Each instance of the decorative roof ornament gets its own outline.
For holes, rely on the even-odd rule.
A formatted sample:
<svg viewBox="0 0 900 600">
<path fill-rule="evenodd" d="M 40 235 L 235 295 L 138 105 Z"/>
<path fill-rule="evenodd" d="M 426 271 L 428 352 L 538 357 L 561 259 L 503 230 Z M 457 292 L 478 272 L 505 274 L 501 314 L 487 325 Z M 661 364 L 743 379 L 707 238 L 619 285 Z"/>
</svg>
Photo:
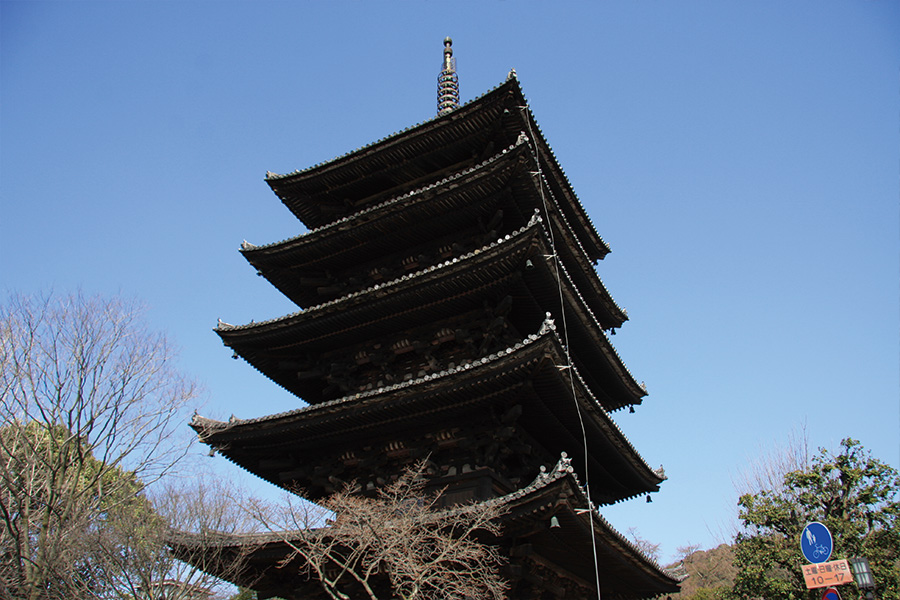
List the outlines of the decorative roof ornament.
<svg viewBox="0 0 900 600">
<path fill-rule="evenodd" d="M 442 70 L 438 78 L 438 115 L 442 115 L 455 109 L 460 105 L 458 79 L 456 71 L 456 61 L 453 57 L 452 44 L 452 38 L 446 37 L 444 41 L 444 56 Z"/>
</svg>

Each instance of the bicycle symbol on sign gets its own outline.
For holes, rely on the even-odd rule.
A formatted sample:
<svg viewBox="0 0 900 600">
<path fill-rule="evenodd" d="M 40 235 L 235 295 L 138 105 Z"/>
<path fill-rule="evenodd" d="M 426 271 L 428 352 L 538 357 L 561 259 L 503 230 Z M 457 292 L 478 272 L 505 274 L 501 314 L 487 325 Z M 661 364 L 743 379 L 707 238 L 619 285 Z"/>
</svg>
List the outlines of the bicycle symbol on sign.
<svg viewBox="0 0 900 600">
<path fill-rule="evenodd" d="M 801 536 L 801 551 L 806 560 L 813 563 L 820 563 L 828 560 L 833 549 L 833 544 L 832 537 L 826 526 L 818 522 L 811 522 L 804 527 Z"/>
</svg>

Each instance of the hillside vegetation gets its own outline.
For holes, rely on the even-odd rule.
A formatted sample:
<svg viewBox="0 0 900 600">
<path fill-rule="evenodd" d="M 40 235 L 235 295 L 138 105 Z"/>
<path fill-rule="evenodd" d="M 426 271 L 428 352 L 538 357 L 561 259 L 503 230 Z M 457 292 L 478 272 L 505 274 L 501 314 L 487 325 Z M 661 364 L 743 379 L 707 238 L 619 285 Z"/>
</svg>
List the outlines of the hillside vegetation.
<svg viewBox="0 0 900 600">
<path fill-rule="evenodd" d="M 670 596 L 675 600 L 707 600 L 717 598 L 723 598 L 731 591 L 735 576 L 737 571 L 733 563 L 734 555 L 733 548 L 727 544 L 722 544 L 716 548 L 691 552 L 681 561 L 670 566 L 673 571 L 680 572 L 688 577 L 681 584 L 681 593 Z"/>
</svg>

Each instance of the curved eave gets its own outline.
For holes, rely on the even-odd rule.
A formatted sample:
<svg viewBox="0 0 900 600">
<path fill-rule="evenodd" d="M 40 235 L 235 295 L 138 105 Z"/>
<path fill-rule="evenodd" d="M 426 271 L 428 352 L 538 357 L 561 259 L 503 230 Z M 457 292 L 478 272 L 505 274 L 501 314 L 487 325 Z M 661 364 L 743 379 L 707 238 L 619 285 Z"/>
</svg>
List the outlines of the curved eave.
<svg viewBox="0 0 900 600">
<path fill-rule="evenodd" d="M 507 97 L 519 88 L 515 81 L 509 81 L 454 110 L 386 137 L 329 161 L 284 175 L 268 174 L 265 180 L 293 214 L 312 229 L 325 224 L 330 220 L 318 209 L 329 189 L 344 189 L 362 180 L 366 180 L 384 172 L 385 167 L 408 164 L 437 149 L 456 147 L 455 155 L 444 168 L 471 158 L 471 151 L 459 142 L 472 135 L 483 135 L 497 119 L 505 106 Z M 342 204 L 346 198 L 353 204 L 361 198 L 348 198 L 345 193 L 335 200 Z M 404 178 L 414 178 L 413 174 Z M 402 177 L 396 181 L 402 183 Z"/>
<path fill-rule="evenodd" d="M 626 311 L 619 307 L 595 271 L 592 263 L 595 258 L 581 243 L 563 207 L 553 193 L 545 177 L 539 180 L 536 172 L 532 172 L 529 183 L 539 197 L 543 189 L 546 193 L 543 199 L 548 199 L 553 209 L 550 219 L 554 221 L 554 230 L 564 233 L 564 239 L 555 243 L 556 249 L 564 258 L 563 263 L 572 265 L 580 288 L 590 293 L 588 303 L 594 312 L 600 317 L 599 321 L 604 329 L 620 327 L 628 319 Z M 531 156 L 533 160 L 538 160 L 532 149 Z M 541 214 L 545 214 L 545 207 L 542 206 Z"/>
<path fill-rule="evenodd" d="M 390 320 L 412 311 L 428 311 L 432 320 L 442 313 L 440 306 L 449 300 L 465 296 L 471 297 L 481 289 L 497 287 L 519 272 L 524 259 L 533 249 L 545 255 L 549 252 L 549 239 L 540 218 L 535 216 L 530 224 L 503 238 L 471 253 L 399 279 L 278 319 L 241 326 L 221 326 L 215 329 L 223 342 L 262 373 L 286 389 L 312 403 L 321 399 L 303 396 L 303 387 L 294 377 L 277 367 L 289 350 L 301 348 L 310 339 L 333 338 L 346 332 L 358 332 L 369 323 L 377 324 L 387 332 Z M 586 348 L 598 347 L 594 355 L 619 382 L 620 392 L 611 392 L 609 409 L 614 409 L 631 404 L 638 404 L 647 391 L 633 377 L 603 331 L 602 327 L 563 268 L 570 308 L 588 329 L 581 337 Z M 544 289 L 557 290 L 556 270 L 544 263 L 544 269 L 533 269 L 544 277 Z M 548 291 L 543 301 L 552 307 L 556 296 Z M 379 333 L 372 329 L 369 336 Z"/>
<path fill-rule="evenodd" d="M 609 339 L 602 324 L 591 310 L 589 304 L 582 295 L 563 265 L 559 265 L 564 277 L 570 284 L 566 287 L 578 300 L 572 303 L 583 308 L 585 315 L 582 323 L 586 323 L 592 332 L 595 339 L 600 341 L 600 346 L 607 363 L 618 376 L 618 380 L 622 382 L 639 404 L 640 399 L 647 395 L 646 387 L 637 381 Z"/>
<path fill-rule="evenodd" d="M 430 199 L 455 192 L 459 187 L 479 183 L 482 178 L 500 178 L 500 185 L 494 185 L 495 189 L 502 188 L 508 178 L 509 161 L 518 159 L 529 148 L 525 141 L 520 141 L 476 165 L 453 173 L 441 179 L 398 196 L 390 198 L 379 204 L 364 207 L 349 215 L 289 239 L 269 244 L 242 249 L 242 253 L 252 264 L 272 262 L 284 266 L 293 265 L 292 253 L 298 251 L 305 246 L 320 243 L 320 239 L 330 235 L 352 232 L 399 210 L 408 210 L 410 205 L 423 202 L 423 197 Z M 433 192 L 433 196 L 426 195 Z"/>
<path fill-rule="evenodd" d="M 517 79 L 512 78 L 479 97 L 454 110 L 331 160 L 306 169 L 283 175 L 267 174 L 266 182 L 293 213 L 312 230 L 342 217 L 341 212 L 363 200 L 355 195 L 349 198 L 346 187 L 352 185 L 361 190 L 372 187 L 358 183 L 374 177 L 384 177 L 386 168 L 410 168 L 393 184 L 400 185 L 414 181 L 430 170 L 439 170 L 471 160 L 471 155 L 485 151 L 479 146 L 468 148 L 463 141 L 471 136 L 488 142 L 486 135 L 501 126 L 513 140 L 522 131 L 532 132 L 547 172 L 543 174 L 552 178 L 567 201 L 569 217 L 576 219 L 580 226 L 580 235 L 592 261 L 601 259 L 611 250 L 598 234 L 530 111 Z M 447 164 L 418 167 L 413 164 L 423 156 L 439 150 L 449 155 L 454 148 L 454 156 L 446 160 Z M 330 190 L 335 190 L 334 197 L 329 199 Z M 322 212 L 329 203 L 333 207 Z"/>
<path fill-rule="evenodd" d="M 580 483 L 571 466 L 566 466 L 564 458 L 551 472 L 541 475 L 528 487 L 495 500 L 507 507 L 508 511 L 504 517 L 505 531 L 514 532 L 531 531 L 522 541 L 531 543 L 542 552 L 543 557 L 563 567 L 592 588 L 595 580 L 591 546 L 595 540 L 602 587 L 605 593 L 626 593 L 629 597 L 646 598 L 679 591 L 679 581 L 617 531 L 589 502 Z M 534 526 L 535 522 L 547 523 L 555 516 L 560 526 L 556 528 Z"/>
<path fill-rule="evenodd" d="M 297 330 L 314 326 L 319 331 L 333 330 L 332 326 L 357 328 L 361 321 L 384 318 L 400 305 L 407 302 L 411 292 L 415 292 L 421 303 L 437 302 L 447 297 L 448 292 L 457 293 L 481 284 L 489 284 L 497 278 L 510 273 L 510 265 L 519 259 L 539 237 L 539 218 L 532 223 L 497 241 L 464 255 L 385 283 L 276 319 L 239 326 L 221 324 L 214 330 L 226 344 L 241 352 L 240 348 L 250 345 L 256 348 L 281 347 L 297 343 Z M 326 318 L 332 318 L 341 322 L 324 324 Z"/>
<path fill-rule="evenodd" d="M 315 292 L 301 287 L 296 273 L 305 269 L 338 269 L 369 260 L 380 252 L 396 251 L 398 229 L 406 231 L 401 242 L 407 246 L 433 239 L 428 223 L 437 221 L 441 230 L 451 231 L 465 227 L 474 218 L 468 209 L 491 195 L 501 191 L 515 172 L 523 166 L 523 153 L 527 152 L 527 146 L 520 142 L 474 167 L 451 175 L 439 181 L 374 206 L 367 207 L 349 216 L 296 237 L 274 244 L 241 249 L 242 254 L 263 276 L 299 306 L 308 306 L 315 301 Z"/>
<path fill-rule="evenodd" d="M 386 422 L 399 429 L 425 414 L 438 418 L 480 403 L 484 399 L 515 389 L 524 381 L 530 381 L 542 403 L 529 409 L 530 431 L 553 452 L 566 451 L 583 456 L 581 425 L 583 419 L 587 427 L 590 461 L 589 470 L 594 478 L 606 484 L 594 500 L 604 505 L 655 491 L 664 479 L 649 466 L 592 394 L 575 368 L 567 369 L 574 380 L 579 409 L 575 411 L 573 402 L 557 399 L 571 397 L 572 381 L 556 367 L 564 361 L 564 351 L 552 323 L 545 323 L 540 332 L 500 352 L 444 371 L 405 382 L 262 418 L 222 422 L 195 416 L 191 424 L 203 442 L 215 448 L 238 465 L 278 485 L 283 483 L 274 475 L 254 471 L 258 452 L 282 455 L 299 453 L 302 447 L 316 448 L 339 443 L 340 436 L 363 440 L 375 433 L 382 435 Z"/>
<path fill-rule="evenodd" d="M 449 112 L 437 115 L 432 118 L 389 135 L 376 141 L 334 158 L 303 169 L 299 169 L 285 174 L 267 173 L 266 180 L 270 182 L 281 181 L 295 183 L 325 176 L 330 173 L 336 173 L 352 164 L 362 162 L 374 155 L 383 153 L 384 150 L 428 133 L 435 123 L 446 123 L 452 121 L 466 121 L 473 114 L 484 110 L 486 106 L 496 102 L 513 89 L 518 90 L 521 98 L 521 92 L 517 79 L 509 79 L 480 96 Z M 368 172 L 365 166 L 357 166 L 353 172 L 355 174 Z"/>
<path fill-rule="evenodd" d="M 538 153 L 543 159 L 540 171 L 550 189 L 556 188 L 557 192 L 566 199 L 564 205 L 567 218 L 578 223 L 581 232 L 579 236 L 582 240 L 592 261 L 603 259 L 611 251 L 607 243 L 601 238 L 584 208 L 550 146 L 547 142 L 522 93 L 521 89 L 517 85 L 516 90 L 521 100 L 518 110 L 510 113 L 517 116 L 516 123 L 513 127 L 534 136 Z"/>
<path fill-rule="evenodd" d="M 647 391 L 644 385 L 639 383 L 627 367 L 604 331 L 604 326 L 592 310 L 592 306 L 581 293 L 579 288 L 561 261 L 557 262 L 545 255 L 545 261 L 536 261 L 533 272 L 543 277 L 544 286 L 539 287 L 535 286 L 536 290 L 545 289 L 544 302 L 549 303 L 555 300 L 558 304 L 559 293 L 558 282 L 563 282 L 562 291 L 566 309 L 567 321 L 571 320 L 579 325 L 569 328 L 570 342 L 576 339 L 580 340 L 579 347 L 583 349 L 576 358 L 587 368 L 587 362 L 612 375 L 621 387 L 622 395 L 610 394 L 608 409 L 613 410 L 632 404 L 640 404 Z M 599 386 L 590 369 L 588 378 L 595 390 Z M 616 402 L 612 399 L 617 396 L 629 399 Z"/>
<path fill-rule="evenodd" d="M 533 542 L 540 554 L 531 556 L 532 560 L 549 560 L 592 590 L 595 581 L 593 559 L 596 553 L 602 589 L 631 598 L 649 598 L 660 594 L 677 592 L 679 581 L 644 554 L 612 526 L 589 503 L 576 476 L 570 470 L 557 466 L 553 471 L 538 478 L 527 487 L 488 502 L 504 506 L 505 512 L 500 518 L 502 537 L 512 537 L 518 544 Z M 227 578 L 235 582 L 271 590 L 281 589 L 286 582 L 281 571 L 266 568 L 291 555 L 291 545 L 311 535 L 321 535 L 326 529 L 241 533 L 199 533 L 176 531 L 170 534 L 167 541 L 175 556 L 191 564 L 202 565 L 204 570 L 212 574 L 225 575 L 229 567 L 228 558 L 243 556 L 245 568 L 236 574 L 231 572 Z M 559 528 L 539 527 L 555 516 L 560 524 Z M 530 531 L 530 535 L 522 536 L 522 531 Z"/>
<path fill-rule="evenodd" d="M 302 235 L 274 244 L 243 249 L 242 254 L 262 275 L 299 306 L 308 306 L 320 299 L 313 286 L 302 284 L 298 273 L 312 269 L 337 269 L 362 261 L 393 245 L 396 232 L 415 223 L 415 231 L 404 233 L 405 242 L 430 234 L 424 225 L 429 222 L 438 223 L 442 234 L 460 225 L 465 218 L 463 209 L 504 188 L 513 176 L 519 196 L 526 194 L 533 198 L 527 205 L 544 211 L 546 201 L 554 229 L 561 238 L 556 245 L 564 260 L 572 265 L 580 288 L 589 293 L 586 298 L 604 329 L 620 327 L 628 316 L 616 303 L 594 270 L 589 254 L 580 242 L 564 212 L 547 184 L 535 176 L 536 157 L 530 143 L 521 137 L 515 144 L 477 166 L 452 175 L 426 187 L 371 207 Z M 532 171 L 523 172 L 523 167 Z"/>
<path fill-rule="evenodd" d="M 509 366 L 510 361 L 525 365 L 541 354 L 541 342 L 549 339 L 555 328 L 549 324 L 539 332 L 530 335 L 524 340 L 493 355 L 463 363 L 456 367 L 401 383 L 385 386 L 375 390 L 356 393 L 321 403 L 263 417 L 246 419 L 235 419 L 225 422 L 194 415 L 190 425 L 200 436 L 200 441 L 210 445 L 228 447 L 241 437 L 248 439 L 275 435 L 277 429 L 289 437 L 296 437 L 298 426 L 307 427 L 312 420 L 324 416 L 339 416 L 340 420 L 351 419 L 343 425 L 363 425 L 368 423 L 369 416 L 361 409 L 369 407 L 383 407 L 386 401 L 397 398 L 397 394 L 406 390 L 427 388 L 438 395 L 467 397 L 467 393 L 459 393 L 459 378 L 485 382 L 489 385 L 509 386 L 514 382 L 506 376 L 516 377 L 501 369 L 489 377 L 485 377 L 485 371 L 496 370 L 497 365 Z M 525 348 L 529 349 L 527 354 L 521 351 Z"/>
<path fill-rule="evenodd" d="M 545 356 L 552 356 L 554 377 L 544 379 L 549 384 L 544 393 L 545 397 L 565 398 L 570 395 L 574 385 L 576 397 L 582 404 L 579 412 L 567 412 L 558 404 L 554 405 L 542 421 L 546 424 L 558 419 L 562 423 L 569 418 L 564 428 L 573 434 L 573 442 L 582 453 L 581 428 L 583 423 L 587 428 L 588 436 L 589 471 L 593 481 L 604 481 L 598 474 L 607 468 L 602 462 L 605 456 L 612 455 L 625 458 L 631 474 L 641 481 L 629 492 L 615 497 L 601 499 L 599 491 L 594 491 L 594 503 L 605 504 L 620 502 L 650 492 L 656 492 L 665 477 L 650 467 L 610 416 L 577 367 L 573 365 L 564 367 L 566 360 L 564 345 L 554 328 L 553 346 L 545 350 Z M 602 442 L 603 452 L 597 452 L 597 444 Z M 563 371 L 571 377 L 562 376 Z M 575 457 L 579 463 L 582 457 Z M 558 451 L 567 451 L 564 447 Z"/>
</svg>

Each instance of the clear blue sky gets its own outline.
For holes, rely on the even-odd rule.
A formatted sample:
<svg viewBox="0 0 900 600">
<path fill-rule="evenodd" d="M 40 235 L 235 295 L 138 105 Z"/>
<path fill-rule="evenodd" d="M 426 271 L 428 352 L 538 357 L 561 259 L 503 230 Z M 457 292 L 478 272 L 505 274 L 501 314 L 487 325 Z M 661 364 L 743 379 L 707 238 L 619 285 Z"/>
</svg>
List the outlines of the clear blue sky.
<svg viewBox="0 0 900 600">
<path fill-rule="evenodd" d="M 464 101 L 497 86 L 514 66 L 538 122 L 601 235 L 614 249 L 597 271 L 631 319 L 613 340 L 624 361 L 651 393 L 635 414 L 615 413 L 618 424 L 652 466 L 663 464 L 669 477 L 651 505 L 637 500 L 603 511 L 621 532 L 635 526 L 642 536 L 661 543 L 666 557 L 688 541 L 710 547 L 735 510 L 732 481 L 754 457 L 805 424 L 812 445 L 833 447 L 845 436 L 857 437 L 881 459 L 900 467 L 900 212 L 898 198 L 900 107 L 900 3 L 890 1 L 630 2 L 207 2 L 0 2 L 0 281 L 6 290 L 120 293 L 146 301 L 152 326 L 167 331 L 182 347 L 181 364 L 207 387 L 205 415 L 253 417 L 297 407 L 296 400 L 228 353 L 211 331 L 218 317 L 234 324 L 277 317 L 294 309 L 238 255 L 239 242 L 268 243 L 296 235 L 303 229 L 262 182 L 266 170 L 282 173 L 317 164 L 434 116 L 443 37 L 453 36 Z"/>
</svg>

